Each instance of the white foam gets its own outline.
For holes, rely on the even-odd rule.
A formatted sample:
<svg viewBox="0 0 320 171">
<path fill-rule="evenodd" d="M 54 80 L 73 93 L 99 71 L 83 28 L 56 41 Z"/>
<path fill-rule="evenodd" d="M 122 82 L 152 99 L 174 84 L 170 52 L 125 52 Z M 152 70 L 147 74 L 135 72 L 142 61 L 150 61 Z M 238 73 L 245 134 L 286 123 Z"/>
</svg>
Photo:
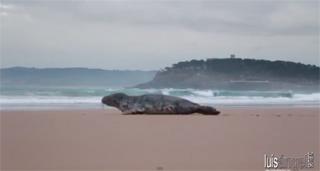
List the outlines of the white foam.
<svg viewBox="0 0 320 171">
<path fill-rule="evenodd" d="M 294 97 L 275 97 L 243 96 L 214 96 L 209 97 L 201 96 L 183 96 L 183 98 L 185 98 L 191 101 L 204 104 L 233 104 L 235 105 L 240 104 L 238 105 L 245 104 L 320 104 L 320 93 L 314 93 L 312 94 L 297 94 L 292 96 Z"/>
<path fill-rule="evenodd" d="M 269 96 L 265 97 L 261 96 L 252 96 L 252 91 L 251 94 L 246 96 L 245 92 L 240 92 L 244 95 L 239 95 L 237 94 L 233 96 L 227 95 L 228 96 L 219 95 L 215 96 L 214 93 L 219 93 L 219 91 L 211 90 L 205 90 L 183 89 L 174 89 L 170 88 L 168 89 L 148 89 L 144 90 L 140 89 L 106 89 L 110 93 L 114 91 L 120 92 L 123 91 L 127 91 L 136 94 L 155 93 L 159 93 L 167 95 L 173 95 L 170 93 L 181 93 L 178 91 L 182 91 L 180 97 L 185 98 L 189 100 L 197 103 L 206 104 L 221 104 L 234 105 L 257 104 L 313 104 L 320 105 L 320 93 L 302 94 L 296 94 L 292 93 L 292 96 L 286 97 L 280 95 L 275 97 Z M 13 106 L 24 105 L 32 105 L 43 104 L 48 105 L 67 104 L 95 104 L 93 105 L 101 104 L 101 98 L 105 95 L 85 96 L 75 96 L 57 95 L 55 96 L 51 94 L 49 95 L 36 95 L 32 93 L 31 94 L 21 95 L 0 95 L 0 105 L 3 106 L 9 105 Z M 256 93 L 261 95 L 261 92 Z M 273 94 L 275 92 L 270 92 Z"/>
<path fill-rule="evenodd" d="M 73 104 L 100 103 L 101 101 L 101 97 L 75 97 L 57 96 L 0 96 L 0 104 L 46 104 Z"/>
</svg>

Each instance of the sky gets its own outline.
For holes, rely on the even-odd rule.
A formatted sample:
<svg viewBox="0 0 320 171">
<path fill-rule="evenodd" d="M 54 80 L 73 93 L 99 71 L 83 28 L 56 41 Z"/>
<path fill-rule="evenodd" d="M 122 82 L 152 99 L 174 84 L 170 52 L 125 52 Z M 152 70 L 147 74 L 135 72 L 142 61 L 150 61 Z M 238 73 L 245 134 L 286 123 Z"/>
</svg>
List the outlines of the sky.
<svg viewBox="0 0 320 171">
<path fill-rule="evenodd" d="M 0 5 L 0 48 L 0 67 L 18 66 L 37 67 L 81 67 L 111 69 L 128 69 L 157 70 L 171 65 L 176 62 L 194 59 L 221 58 L 226 58 L 233 54 L 240 58 L 249 58 L 273 60 L 284 60 L 319 65 L 320 61 L 319 56 L 319 1 L 305 0 L 288 0 L 266 1 L 250 0 L 200 1 L 184 0 L 164 1 L 140 0 L 136 1 L 70 0 L 27 0 L 1 0 Z"/>
</svg>

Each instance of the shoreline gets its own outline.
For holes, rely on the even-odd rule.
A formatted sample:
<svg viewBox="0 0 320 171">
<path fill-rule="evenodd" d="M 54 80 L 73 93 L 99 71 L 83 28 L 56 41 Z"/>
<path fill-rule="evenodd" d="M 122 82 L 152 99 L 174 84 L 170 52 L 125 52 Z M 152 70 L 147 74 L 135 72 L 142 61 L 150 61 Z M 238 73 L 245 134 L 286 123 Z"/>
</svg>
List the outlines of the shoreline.
<svg viewBox="0 0 320 171">
<path fill-rule="evenodd" d="M 101 104 L 54 104 L 50 105 L 46 104 L 22 105 L 6 105 L 0 104 L 0 112 L 9 111 L 53 111 L 58 110 L 56 111 L 67 110 L 106 110 L 113 109 L 115 108 L 111 107 Z M 305 104 L 297 103 L 293 104 L 289 103 L 285 104 L 201 104 L 211 106 L 217 108 L 270 108 L 318 108 L 320 105 L 320 103 L 303 103 Z"/>
</svg>

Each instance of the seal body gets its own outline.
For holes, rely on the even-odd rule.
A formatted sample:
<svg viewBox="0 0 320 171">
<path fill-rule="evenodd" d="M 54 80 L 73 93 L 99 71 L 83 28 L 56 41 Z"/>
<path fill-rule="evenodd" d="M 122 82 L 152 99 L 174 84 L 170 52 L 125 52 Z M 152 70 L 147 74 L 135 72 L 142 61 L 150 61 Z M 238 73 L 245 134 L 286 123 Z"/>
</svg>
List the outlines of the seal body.
<svg viewBox="0 0 320 171">
<path fill-rule="evenodd" d="M 102 103 L 107 105 L 112 106 L 117 108 L 125 114 L 185 114 L 200 113 L 210 115 L 216 115 L 221 113 L 214 108 L 209 106 L 203 106 L 189 101 L 181 98 L 171 96 L 156 94 L 149 94 L 138 96 L 129 96 L 123 93 L 116 93 L 102 98 Z"/>
</svg>

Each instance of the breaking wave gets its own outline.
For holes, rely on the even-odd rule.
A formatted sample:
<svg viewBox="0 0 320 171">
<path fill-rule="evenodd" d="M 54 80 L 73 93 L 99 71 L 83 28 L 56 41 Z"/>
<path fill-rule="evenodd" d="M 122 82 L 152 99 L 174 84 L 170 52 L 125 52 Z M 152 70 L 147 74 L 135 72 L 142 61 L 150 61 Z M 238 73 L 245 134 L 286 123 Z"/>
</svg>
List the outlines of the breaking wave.
<svg viewBox="0 0 320 171">
<path fill-rule="evenodd" d="M 169 95 L 181 97 L 201 104 L 228 105 L 240 105 L 263 104 L 309 104 L 320 105 L 320 93 L 298 93 L 290 91 L 241 91 L 219 90 L 207 90 L 185 89 L 175 89 L 171 88 L 165 89 L 148 89 L 126 88 L 60 88 L 54 87 L 50 88 L 32 87 L 26 88 L 10 87 L 8 88 L 1 88 L 0 101 L 1 108 L 5 108 L 9 106 L 13 107 L 21 105 L 33 106 L 40 105 L 79 105 L 86 104 L 94 106 L 101 106 L 100 101 L 103 96 L 121 92 L 130 95 L 140 95 L 150 93 Z"/>
</svg>

